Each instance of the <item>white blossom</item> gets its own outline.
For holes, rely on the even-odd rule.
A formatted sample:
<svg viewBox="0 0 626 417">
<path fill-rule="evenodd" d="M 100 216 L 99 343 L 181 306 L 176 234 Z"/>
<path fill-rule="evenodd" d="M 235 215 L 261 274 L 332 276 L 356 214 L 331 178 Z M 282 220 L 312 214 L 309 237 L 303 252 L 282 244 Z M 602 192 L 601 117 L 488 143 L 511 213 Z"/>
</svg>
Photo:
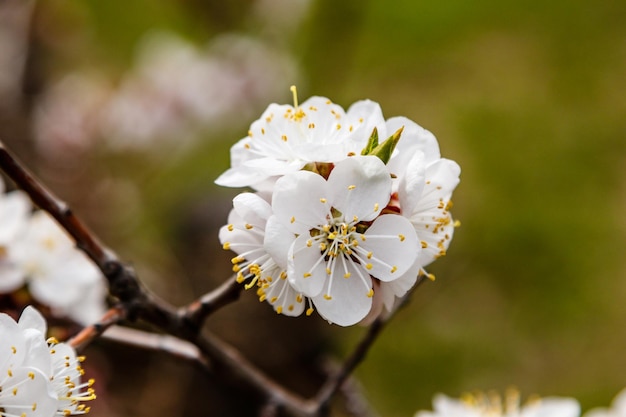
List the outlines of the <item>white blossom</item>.
<svg viewBox="0 0 626 417">
<path fill-rule="evenodd" d="M 24 285 L 24 274 L 15 260 L 14 247 L 16 241 L 27 227 L 31 209 L 30 199 L 21 191 L 15 191 L 4 194 L 5 185 L 0 177 L 0 292 L 4 293 L 13 291 Z"/>
<path fill-rule="evenodd" d="M 93 319 L 100 316 L 104 311 L 103 279 L 99 270 L 84 254 L 75 247 L 75 243 L 60 227 L 50 215 L 43 211 L 37 211 L 32 215 L 27 228 L 18 242 L 14 246 L 15 259 L 27 278 L 29 290 L 35 299 L 51 307 L 56 314 L 69 316 L 73 319 L 84 324 Z M 89 303 L 83 303 L 87 295 L 95 292 L 100 296 L 91 298 Z M 80 309 L 79 306 L 85 306 L 87 310 Z"/>
<path fill-rule="evenodd" d="M 219 238 L 225 249 L 234 251 L 238 255 L 232 259 L 233 269 L 237 274 L 237 279 L 240 283 L 249 277 L 251 281 L 246 288 L 258 287 L 257 294 L 260 300 L 269 302 L 277 313 L 292 316 L 299 316 L 304 310 L 305 304 L 302 294 L 294 289 L 287 279 L 286 264 L 280 265 L 270 256 L 264 246 L 265 231 L 268 219 L 272 213 L 271 205 L 258 195 L 251 193 L 244 193 L 235 197 L 233 204 L 234 208 L 229 215 L 228 224 L 220 229 Z"/>
<path fill-rule="evenodd" d="M 593 409 L 585 413 L 584 417 L 626 417 L 626 389 L 623 389 L 614 399 L 610 408 L 599 408 Z"/>
<path fill-rule="evenodd" d="M 569 398 L 549 397 L 532 399 L 521 405 L 519 393 L 511 390 L 503 400 L 498 394 L 468 394 L 460 399 L 454 399 L 441 394 L 435 396 L 433 402 L 434 411 L 421 411 L 415 414 L 415 417 L 578 417 L 580 413 L 580 406 L 576 400 Z"/>
<path fill-rule="evenodd" d="M 257 189 L 268 190 L 268 179 L 271 186 L 276 177 L 300 170 L 309 163 L 322 162 L 336 162 L 361 152 L 374 127 L 384 125 L 382 113 L 378 104 L 368 100 L 360 101 L 354 104 L 345 112 L 343 108 L 324 97 L 311 97 L 299 106 L 295 97 L 295 106 L 271 104 L 257 121 L 252 124 L 247 135 L 231 148 L 231 167 L 216 180 L 216 184 L 232 187 L 250 186 Z"/>
<path fill-rule="evenodd" d="M 82 358 L 78 358 L 72 346 L 51 339 L 49 344 L 45 338 L 47 326 L 41 314 L 31 307 L 26 307 L 17 323 L 6 314 L 0 313 L 0 388 L 0 417 L 40 417 L 65 416 L 88 413 L 89 409 L 82 402 L 94 399 L 93 380 L 81 384 L 81 377 L 84 372 L 79 363 Z"/>
<path fill-rule="evenodd" d="M 265 243 L 267 247 L 286 248 L 284 229 L 291 231 L 291 242 L 287 251 L 288 278 L 293 287 L 311 298 L 320 315 L 330 321 L 343 326 L 355 324 L 364 318 L 370 310 L 374 293 L 372 278 L 382 281 L 392 281 L 402 276 L 413 264 L 420 249 L 415 231 L 407 219 L 399 215 L 389 214 L 380 215 L 390 199 L 391 191 L 391 178 L 383 162 L 375 156 L 356 156 L 340 162 L 335 165 L 327 180 L 317 174 L 306 171 L 299 171 L 280 178 L 276 184 L 272 199 L 274 218 L 268 221 Z M 280 249 L 274 258 L 281 258 Z"/>
</svg>

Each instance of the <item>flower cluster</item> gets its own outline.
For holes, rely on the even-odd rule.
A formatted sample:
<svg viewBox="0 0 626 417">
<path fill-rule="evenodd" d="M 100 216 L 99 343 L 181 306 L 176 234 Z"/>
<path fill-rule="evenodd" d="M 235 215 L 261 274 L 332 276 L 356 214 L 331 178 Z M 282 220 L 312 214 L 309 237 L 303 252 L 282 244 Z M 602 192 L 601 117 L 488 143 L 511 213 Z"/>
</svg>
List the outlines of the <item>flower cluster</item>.
<svg viewBox="0 0 626 417">
<path fill-rule="evenodd" d="M 585 417 L 626 417 L 626 389 L 623 389 L 615 398 L 612 403 L 612 407 L 608 409 L 604 408 L 599 408 L 593 409 L 589 411 L 585 414 Z"/>
<path fill-rule="evenodd" d="M 378 104 L 368 100 L 355 103 L 347 111 L 323 97 L 313 97 L 299 105 L 294 89 L 294 106 L 273 104 L 251 126 L 247 136 L 231 148 L 231 167 L 215 181 L 220 185 L 234 187 L 252 187 L 256 192 L 239 194 L 234 200 L 228 224 L 220 230 L 220 239 L 225 249 L 233 251 L 238 255 L 232 259 L 238 280 L 249 288 L 256 286 L 260 300 L 267 300 L 278 313 L 294 316 L 316 309 L 324 319 L 343 326 L 351 325 L 379 314 L 383 307 L 391 310 L 397 297 L 403 296 L 415 283 L 419 274 L 430 276 L 423 267 L 445 254 L 453 234 L 455 223 L 450 216 L 451 194 L 459 181 L 460 167 L 453 161 L 441 158 L 437 141 L 431 133 L 405 117 L 397 117 L 385 120 Z"/>
<path fill-rule="evenodd" d="M 441 394 L 436 395 L 433 401 L 434 411 L 420 411 L 414 417 L 538 417 L 580 417 L 580 407 L 577 401 L 571 398 L 548 397 L 531 399 L 522 405 L 520 401 L 520 394 L 514 390 L 510 390 L 503 400 L 499 395 L 494 393 L 486 394 L 481 393 L 475 394 L 467 394 L 460 399 L 454 399 Z"/>
<path fill-rule="evenodd" d="M 105 289 L 104 281 L 98 269 L 83 253 L 76 249 L 73 241 L 45 211 L 33 211 L 29 198 L 21 191 L 4 192 L 4 184 L 0 178 L 0 293 L 10 293 L 27 284 L 30 292 L 36 300 L 50 307 L 55 314 L 67 316 L 83 324 L 97 320 L 104 311 Z"/>
<path fill-rule="evenodd" d="M 58 342 L 52 338 L 46 341 L 45 337 L 47 328 L 44 318 L 33 307 L 26 307 L 17 323 L 6 314 L 0 312 L 0 408 L 2 416 L 39 417 L 65 416 L 89 413 L 89 408 L 81 402 L 96 399 L 92 386 L 95 381 L 80 382 L 84 371 L 80 364 L 85 358 L 78 357 L 71 346 Z"/>
</svg>

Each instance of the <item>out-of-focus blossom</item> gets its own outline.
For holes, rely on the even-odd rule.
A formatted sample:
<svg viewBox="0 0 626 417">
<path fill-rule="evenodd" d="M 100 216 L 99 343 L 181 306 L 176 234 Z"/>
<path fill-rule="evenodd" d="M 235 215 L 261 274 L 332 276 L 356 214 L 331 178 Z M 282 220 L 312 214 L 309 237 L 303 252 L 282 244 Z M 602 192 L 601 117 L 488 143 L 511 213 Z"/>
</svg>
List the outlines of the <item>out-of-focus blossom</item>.
<svg viewBox="0 0 626 417">
<path fill-rule="evenodd" d="M 74 74 L 63 79 L 48 90 L 38 104 L 35 114 L 35 132 L 42 152 L 62 152 L 70 147 L 81 149 L 90 147 L 101 141 L 115 149 L 139 149 L 156 151 L 174 148 L 182 148 L 195 140 L 204 129 L 222 129 L 224 124 L 251 115 L 260 104 L 273 98 L 282 87 L 285 79 L 294 79 L 297 73 L 294 61 L 287 53 L 258 39 L 229 34 L 217 37 L 205 47 L 199 47 L 171 33 L 159 32 L 147 36 L 138 49 L 135 67 L 123 76 L 116 87 L 96 76 L 85 74 Z"/>
<path fill-rule="evenodd" d="M 74 349 L 70 346 L 52 339 L 47 342 L 45 337 L 47 329 L 46 321 L 37 310 L 29 306 L 23 312 L 18 323 L 4 313 L 0 313 L 0 377 L 0 407 L 4 416 L 45 417 L 86 414 L 90 410 L 82 402 L 95 399 L 92 379 L 84 383 L 80 380 L 84 372 L 80 364 L 83 359 L 76 356 Z"/>
<path fill-rule="evenodd" d="M 626 417 L 626 389 L 624 389 L 616 396 L 612 403 L 610 408 L 599 408 L 593 409 L 584 414 L 584 417 Z"/>
<path fill-rule="evenodd" d="M 436 395 L 433 401 L 433 411 L 419 411 L 414 417 L 578 417 L 580 413 L 580 407 L 577 401 L 571 398 L 546 397 L 529 400 L 524 404 L 520 403 L 519 393 L 511 391 L 503 400 L 498 394 L 485 394 L 467 395 L 460 399 L 451 398 L 441 394 Z"/>
<path fill-rule="evenodd" d="M 14 245 L 15 260 L 25 275 L 29 290 L 36 300 L 52 308 L 56 314 L 67 315 L 78 322 L 85 324 L 103 314 L 105 307 L 103 290 L 103 279 L 99 270 L 84 254 L 76 248 L 74 242 L 45 211 L 38 211 L 33 214 L 23 235 Z M 88 294 L 97 294 L 92 298 Z"/>
<path fill-rule="evenodd" d="M 36 105 L 34 117 L 34 132 L 38 147 L 42 154 L 58 156 L 73 155 L 78 151 L 84 151 L 95 145 L 100 134 L 98 129 L 100 114 L 102 107 L 109 97 L 111 87 L 100 77 L 94 74 L 82 73 L 74 73 L 64 77 L 59 81 L 51 86 Z"/>
<path fill-rule="evenodd" d="M 4 194 L 5 186 L 1 177 L 0 179 L 0 292 L 4 293 L 16 290 L 24 284 L 24 275 L 16 260 L 14 248 L 16 242 L 27 227 L 30 216 L 31 206 L 30 201 L 23 191 L 15 191 Z"/>
</svg>

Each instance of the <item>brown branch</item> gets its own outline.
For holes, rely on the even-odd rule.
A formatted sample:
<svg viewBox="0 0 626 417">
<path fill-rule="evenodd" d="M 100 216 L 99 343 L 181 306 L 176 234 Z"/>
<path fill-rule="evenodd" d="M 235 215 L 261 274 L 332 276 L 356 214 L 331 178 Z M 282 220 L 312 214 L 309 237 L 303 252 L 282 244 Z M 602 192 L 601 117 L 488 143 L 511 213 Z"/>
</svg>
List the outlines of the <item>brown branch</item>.
<svg viewBox="0 0 626 417">
<path fill-rule="evenodd" d="M 239 297 L 244 286 L 244 283 L 238 283 L 234 275 L 218 287 L 187 306 L 179 310 L 179 316 L 190 324 L 199 328 L 207 317 L 219 309 L 239 299 Z"/>
<path fill-rule="evenodd" d="M 121 306 L 117 306 L 108 310 L 99 321 L 86 327 L 73 337 L 67 342 L 78 351 L 82 350 L 113 325 L 117 324 L 126 318 L 126 310 Z"/>
<path fill-rule="evenodd" d="M 355 369 L 364 359 L 378 336 L 399 310 L 407 304 L 412 294 L 424 280 L 423 274 L 418 279 L 414 287 L 400 299 L 394 310 L 387 315 L 378 317 L 370 326 L 362 340 L 357 345 L 352 353 L 344 362 L 340 370 L 328 378 L 315 397 L 312 401 L 319 413 L 323 413 L 335 393 L 341 388 L 343 384 Z"/>
<path fill-rule="evenodd" d="M 207 359 L 195 345 L 190 342 L 181 339 L 167 334 L 157 334 L 122 326 L 111 326 L 102 336 L 103 338 L 112 341 L 145 349 L 164 352 L 179 358 L 194 361 L 200 364 L 208 370 L 209 364 Z"/>
</svg>

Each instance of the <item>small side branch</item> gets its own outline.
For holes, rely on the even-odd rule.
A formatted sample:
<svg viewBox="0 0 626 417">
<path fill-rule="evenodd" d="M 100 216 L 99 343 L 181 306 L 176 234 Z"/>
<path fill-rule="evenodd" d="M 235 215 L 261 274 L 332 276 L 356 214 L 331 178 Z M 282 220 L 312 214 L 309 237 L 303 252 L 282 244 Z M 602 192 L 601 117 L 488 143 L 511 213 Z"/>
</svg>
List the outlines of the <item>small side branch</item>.
<svg viewBox="0 0 626 417">
<path fill-rule="evenodd" d="M 80 351 L 90 344 L 94 340 L 102 335 L 110 327 L 119 323 L 126 318 L 126 310 L 121 306 L 117 306 L 108 310 L 99 321 L 86 327 L 68 341 L 68 343 L 78 351 Z"/>
<path fill-rule="evenodd" d="M 199 328 L 209 315 L 223 307 L 239 299 L 239 297 L 243 288 L 243 284 L 238 283 L 234 275 L 218 287 L 187 306 L 180 309 L 178 314 L 181 318 L 197 328 Z"/>
</svg>

